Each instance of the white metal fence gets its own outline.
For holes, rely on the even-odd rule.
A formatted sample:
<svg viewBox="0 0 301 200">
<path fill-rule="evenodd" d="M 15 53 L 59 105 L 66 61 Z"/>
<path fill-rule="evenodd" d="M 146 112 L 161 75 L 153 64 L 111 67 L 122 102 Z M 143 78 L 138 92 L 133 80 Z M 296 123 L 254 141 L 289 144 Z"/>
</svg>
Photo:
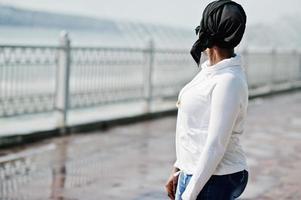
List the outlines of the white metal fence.
<svg viewBox="0 0 301 200">
<path fill-rule="evenodd" d="M 154 98 L 176 98 L 180 89 L 199 70 L 190 55 L 188 50 L 157 49 L 152 41 L 144 48 L 120 48 L 98 47 L 72 47 L 68 35 L 63 34 L 59 46 L 26 46 L 0 45 L 0 117 L 7 117 L 44 112 L 60 112 L 62 117 L 61 127 L 66 126 L 66 118 L 68 110 L 98 106 L 128 101 L 143 100 L 149 105 Z M 244 51 L 240 52 L 243 56 L 245 69 L 246 68 L 251 96 L 257 92 L 270 92 L 282 88 L 292 88 L 301 86 L 301 55 L 299 51 L 293 50 L 280 51 L 272 50 L 259 52 L 259 51 Z"/>
</svg>

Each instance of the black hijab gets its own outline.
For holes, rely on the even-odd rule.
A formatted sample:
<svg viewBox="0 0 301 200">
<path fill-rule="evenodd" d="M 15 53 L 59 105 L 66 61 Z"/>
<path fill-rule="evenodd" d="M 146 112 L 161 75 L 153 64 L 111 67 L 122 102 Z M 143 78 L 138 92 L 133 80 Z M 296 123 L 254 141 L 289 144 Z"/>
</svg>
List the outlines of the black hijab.
<svg viewBox="0 0 301 200">
<path fill-rule="evenodd" d="M 196 29 L 196 33 L 199 34 L 199 38 L 194 44 L 190 52 L 193 58 L 199 66 L 200 62 L 201 54 L 206 48 L 210 48 L 214 45 L 223 48 L 231 49 L 237 46 L 240 42 L 243 36 L 245 30 L 246 22 L 246 15 L 241 5 L 233 1 L 229 0 L 218 0 L 212 2 L 208 4 L 203 13 L 202 19 L 200 25 Z"/>
</svg>

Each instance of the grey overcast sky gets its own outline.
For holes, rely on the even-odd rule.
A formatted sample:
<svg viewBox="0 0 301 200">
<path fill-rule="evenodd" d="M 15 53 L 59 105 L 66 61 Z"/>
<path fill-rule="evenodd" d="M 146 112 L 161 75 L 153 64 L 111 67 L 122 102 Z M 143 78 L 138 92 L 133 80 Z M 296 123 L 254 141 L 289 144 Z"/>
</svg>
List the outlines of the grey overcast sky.
<svg viewBox="0 0 301 200">
<path fill-rule="evenodd" d="M 76 14 L 101 18 L 106 18 L 127 20 L 143 22 L 149 22 L 153 23 L 185 27 L 192 27 L 199 23 L 203 9 L 211 0 L 0 0 L 0 4 L 9 5 L 37 10 L 41 10 L 64 13 Z M 294 15 L 301 12 L 301 0 L 288 0 L 284 1 L 276 0 L 235 0 L 244 6 L 248 16 L 248 21 L 250 24 L 260 22 L 270 22 L 288 14 Z"/>
</svg>

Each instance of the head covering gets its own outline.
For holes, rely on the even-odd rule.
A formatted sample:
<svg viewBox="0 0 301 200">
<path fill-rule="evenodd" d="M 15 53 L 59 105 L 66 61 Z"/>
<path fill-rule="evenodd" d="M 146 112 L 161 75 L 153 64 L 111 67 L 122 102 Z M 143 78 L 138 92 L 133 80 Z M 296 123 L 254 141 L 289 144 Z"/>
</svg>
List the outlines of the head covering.
<svg viewBox="0 0 301 200">
<path fill-rule="evenodd" d="M 196 33 L 199 34 L 199 38 L 194 44 L 190 52 L 193 58 L 199 66 L 200 62 L 201 54 L 206 48 L 210 48 L 214 45 L 223 48 L 231 49 L 237 46 L 240 42 L 243 36 L 245 30 L 246 22 L 246 15 L 241 5 L 233 1 L 229 0 L 218 0 L 214 1 L 207 5 L 203 13 L 202 19 L 200 25 L 196 29 Z"/>
</svg>

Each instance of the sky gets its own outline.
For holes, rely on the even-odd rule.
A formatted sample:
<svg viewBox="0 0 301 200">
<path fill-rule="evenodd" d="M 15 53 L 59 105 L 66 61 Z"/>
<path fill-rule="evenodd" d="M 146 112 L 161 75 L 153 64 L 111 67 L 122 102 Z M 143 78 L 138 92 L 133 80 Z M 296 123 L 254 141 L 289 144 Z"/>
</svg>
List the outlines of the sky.
<svg viewBox="0 0 301 200">
<path fill-rule="evenodd" d="M 142 22 L 183 27 L 194 27 L 199 24 L 203 10 L 208 3 L 213 0 L 0 0 L 0 4 L 9 5 L 37 10 L 74 14 L 103 18 L 115 19 L 120 20 Z M 244 7 L 248 17 L 248 23 L 251 24 L 263 22 L 264 23 L 274 22 L 278 19 L 285 15 L 295 15 L 301 17 L 296 13 L 301 13 L 301 0 L 288 0 L 284 1 L 276 0 L 235 0 Z"/>
</svg>

